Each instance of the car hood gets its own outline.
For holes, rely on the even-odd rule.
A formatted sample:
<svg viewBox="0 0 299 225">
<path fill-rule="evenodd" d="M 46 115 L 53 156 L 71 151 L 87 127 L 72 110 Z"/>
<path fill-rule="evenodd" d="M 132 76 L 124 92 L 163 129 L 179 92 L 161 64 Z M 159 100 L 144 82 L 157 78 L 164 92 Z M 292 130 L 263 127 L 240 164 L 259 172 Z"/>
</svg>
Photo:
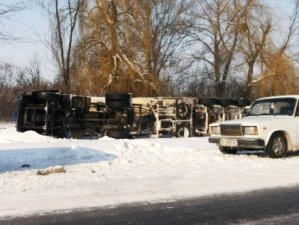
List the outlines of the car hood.
<svg viewBox="0 0 299 225">
<path fill-rule="evenodd" d="M 289 118 L 294 116 L 278 116 L 272 115 L 274 116 L 255 116 L 245 117 L 241 119 L 224 121 L 222 122 L 213 123 L 214 125 L 221 124 L 228 124 L 232 125 L 236 124 L 249 125 L 260 125 L 264 124 L 271 123 L 274 121 L 275 121 L 275 123 L 282 121 L 289 120 L 291 119 Z"/>
</svg>

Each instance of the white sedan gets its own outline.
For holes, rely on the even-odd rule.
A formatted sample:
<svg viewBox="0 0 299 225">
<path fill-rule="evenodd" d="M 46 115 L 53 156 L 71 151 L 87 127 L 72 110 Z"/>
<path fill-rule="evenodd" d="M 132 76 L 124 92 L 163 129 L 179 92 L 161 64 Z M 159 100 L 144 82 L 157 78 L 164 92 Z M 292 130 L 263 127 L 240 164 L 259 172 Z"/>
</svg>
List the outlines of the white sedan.
<svg viewBox="0 0 299 225">
<path fill-rule="evenodd" d="M 262 98 L 255 101 L 246 117 L 240 119 L 214 123 L 210 124 L 209 127 L 210 134 L 209 141 L 211 143 L 216 143 L 219 147 L 220 151 L 227 154 L 234 154 L 238 151 L 243 150 L 254 150 L 263 149 L 271 158 L 280 158 L 286 156 L 288 151 L 299 149 L 299 112 L 298 103 L 299 95 L 286 95 L 284 96 L 279 96 Z"/>
</svg>

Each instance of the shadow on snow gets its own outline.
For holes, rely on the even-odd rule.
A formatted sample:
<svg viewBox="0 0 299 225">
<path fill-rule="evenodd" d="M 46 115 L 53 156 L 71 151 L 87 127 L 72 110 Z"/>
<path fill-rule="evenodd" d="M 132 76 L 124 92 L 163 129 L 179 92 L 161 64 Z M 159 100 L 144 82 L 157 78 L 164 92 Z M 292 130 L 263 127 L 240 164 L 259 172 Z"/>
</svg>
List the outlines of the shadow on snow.
<svg viewBox="0 0 299 225">
<path fill-rule="evenodd" d="M 84 147 L 76 146 L 74 147 L 70 147 L 36 148 L 31 148 L 3 150 L 0 151 L 0 173 L 15 171 L 21 171 L 31 169 L 43 169 L 48 167 L 57 166 L 73 165 L 85 163 L 92 163 L 104 161 L 111 161 L 117 158 L 115 155 L 106 153 L 101 151 Z"/>
</svg>

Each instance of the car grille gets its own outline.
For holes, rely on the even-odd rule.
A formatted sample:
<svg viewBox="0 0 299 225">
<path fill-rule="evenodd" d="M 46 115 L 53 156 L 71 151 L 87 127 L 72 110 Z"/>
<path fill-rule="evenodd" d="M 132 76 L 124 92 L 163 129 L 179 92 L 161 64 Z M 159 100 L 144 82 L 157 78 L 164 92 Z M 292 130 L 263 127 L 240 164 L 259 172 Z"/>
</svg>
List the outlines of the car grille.
<svg viewBox="0 0 299 225">
<path fill-rule="evenodd" d="M 220 125 L 221 135 L 232 136 L 241 136 L 243 135 L 241 125 Z"/>
</svg>

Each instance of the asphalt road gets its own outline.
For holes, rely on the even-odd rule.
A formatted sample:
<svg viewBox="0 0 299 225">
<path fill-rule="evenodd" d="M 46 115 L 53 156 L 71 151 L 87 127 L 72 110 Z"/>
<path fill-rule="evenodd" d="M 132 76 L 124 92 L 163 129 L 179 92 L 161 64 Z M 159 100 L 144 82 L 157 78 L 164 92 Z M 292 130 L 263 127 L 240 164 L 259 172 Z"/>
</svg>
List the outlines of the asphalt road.
<svg viewBox="0 0 299 225">
<path fill-rule="evenodd" d="M 247 224 L 251 225 L 260 224 L 299 224 L 299 187 L 297 187 L 266 190 L 251 192 L 245 194 L 223 195 L 178 201 L 174 202 L 154 204 L 149 203 L 124 205 L 108 209 L 96 208 L 80 211 L 75 211 L 68 213 L 61 213 L 20 218 L 0 219 L 0 225 L 176 225 L 223 224 Z"/>
</svg>

